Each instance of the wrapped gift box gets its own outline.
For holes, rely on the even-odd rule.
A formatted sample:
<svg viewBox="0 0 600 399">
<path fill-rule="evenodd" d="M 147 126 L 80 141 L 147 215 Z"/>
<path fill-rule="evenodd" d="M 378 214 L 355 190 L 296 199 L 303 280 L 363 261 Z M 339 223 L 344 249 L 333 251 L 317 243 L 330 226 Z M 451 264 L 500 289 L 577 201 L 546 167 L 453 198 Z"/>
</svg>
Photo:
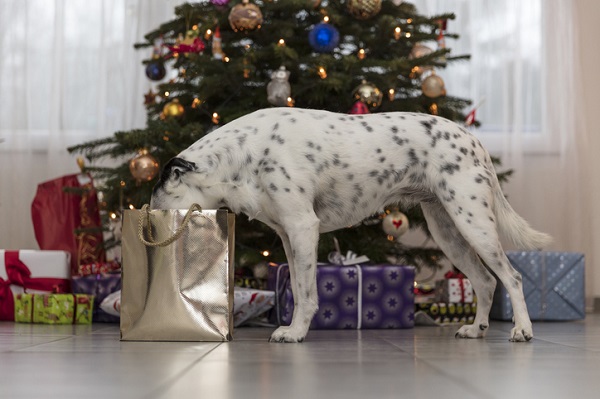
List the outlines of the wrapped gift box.
<svg viewBox="0 0 600 399">
<path fill-rule="evenodd" d="M 329 265 L 318 265 L 317 270 L 317 286 L 319 298 L 319 309 L 311 323 L 311 329 L 371 329 L 394 328 L 412 328 L 414 324 L 414 284 L 415 268 L 408 266 L 386 265 L 351 265 L 347 266 Z M 275 278 L 270 280 L 275 284 L 276 300 L 275 311 L 277 323 L 281 325 L 290 325 L 294 304 L 290 282 L 289 268 L 286 263 L 277 267 Z"/>
<path fill-rule="evenodd" d="M 108 295 L 117 291 L 121 290 L 121 273 L 111 273 L 109 274 L 98 274 L 83 276 L 73 276 L 72 281 L 73 293 L 80 293 L 94 296 L 94 301 L 93 322 L 99 322 L 118 323 L 120 318 L 110 314 L 101 309 L 100 305 Z"/>
<path fill-rule="evenodd" d="M 241 287 L 234 287 L 234 306 L 233 311 L 234 323 L 234 327 L 239 327 L 248 321 L 261 315 L 270 310 L 274 305 L 275 300 L 274 299 L 275 293 L 272 291 Z"/>
<path fill-rule="evenodd" d="M 71 292 L 69 279 L 70 273 L 70 253 L 63 251 L 49 251 L 27 250 L 14 251 L 0 250 L 0 320 L 14 320 L 14 295 L 21 293 L 62 293 Z"/>
<path fill-rule="evenodd" d="M 84 295 L 62 294 L 26 294 L 24 293 L 15 295 L 15 321 L 22 323 L 63 324 L 91 324 L 92 320 L 93 300 L 92 296 Z"/>
<path fill-rule="evenodd" d="M 437 302 L 458 303 L 474 303 L 474 293 L 470 281 L 466 278 L 462 277 L 456 278 L 450 277 L 448 278 L 436 281 L 436 293 L 435 297 Z"/>
<path fill-rule="evenodd" d="M 508 251 L 506 255 L 515 269 L 522 274 L 524 296 L 531 319 L 536 321 L 549 320 L 576 320 L 585 318 L 585 290 L 584 267 L 584 255 L 580 253 L 564 252 L 526 251 L 522 252 L 514 251 Z M 495 319 L 506 320 L 511 320 L 513 316 L 512 307 L 508 293 L 498 280 L 490 317 Z"/>
<path fill-rule="evenodd" d="M 107 262 L 100 262 L 84 264 L 78 266 L 78 275 L 83 276 L 95 274 L 102 274 L 109 273 L 120 272 L 121 266 L 119 262 L 115 261 L 109 261 Z"/>
<path fill-rule="evenodd" d="M 415 305 L 415 316 L 416 324 L 432 325 L 465 324 L 472 324 L 475 317 L 477 307 L 477 303 L 456 303 L 437 302 L 433 303 L 421 303 Z"/>
</svg>

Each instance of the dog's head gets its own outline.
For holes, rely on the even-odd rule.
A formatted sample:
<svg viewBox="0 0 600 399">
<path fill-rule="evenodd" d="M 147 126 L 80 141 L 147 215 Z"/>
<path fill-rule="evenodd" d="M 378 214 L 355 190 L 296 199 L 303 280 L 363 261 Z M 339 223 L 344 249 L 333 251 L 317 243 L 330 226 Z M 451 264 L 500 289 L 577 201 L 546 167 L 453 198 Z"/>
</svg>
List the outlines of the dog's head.
<svg viewBox="0 0 600 399">
<path fill-rule="evenodd" d="M 202 177 L 207 171 L 200 167 L 194 162 L 189 161 L 179 157 L 175 157 L 168 162 L 162 170 L 158 181 L 153 190 L 151 204 L 151 209 L 184 209 L 189 207 L 193 203 L 198 203 L 204 208 L 210 208 L 214 206 L 213 201 L 204 191 L 201 183 Z"/>
</svg>

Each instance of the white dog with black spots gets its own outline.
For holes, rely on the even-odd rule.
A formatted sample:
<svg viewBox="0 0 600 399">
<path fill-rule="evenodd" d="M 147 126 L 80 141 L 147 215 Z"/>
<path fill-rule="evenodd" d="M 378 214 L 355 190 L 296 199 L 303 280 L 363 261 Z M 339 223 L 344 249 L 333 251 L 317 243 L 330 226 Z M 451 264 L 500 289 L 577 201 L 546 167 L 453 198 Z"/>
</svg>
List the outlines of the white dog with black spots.
<svg viewBox="0 0 600 399">
<path fill-rule="evenodd" d="M 433 238 L 449 259 L 470 279 L 479 300 L 474 324 L 462 326 L 455 336 L 462 338 L 480 338 L 486 335 L 496 280 L 489 270 L 493 271 L 509 292 L 514 310 L 515 325 L 510 334 L 510 341 L 520 342 L 532 340 L 533 332 L 523 293 L 521 276 L 509 263 L 499 240 L 499 233 L 521 248 L 538 249 L 549 243 L 550 237 L 534 230 L 512 209 L 502 192 L 490 157 L 477 138 L 457 124 L 440 117 L 415 113 L 385 113 L 362 115 L 350 115 L 298 108 L 271 108 L 257 111 L 233 121 L 206 135 L 174 158 L 164 167 L 153 193 L 151 204 L 154 209 L 186 208 L 194 202 L 207 209 L 225 207 L 263 222 L 275 230 L 281 238 L 289 264 L 295 306 L 291 325 L 277 328 L 270 337 L 273 342 L 302 342 L 318 306 L 316 279 L 317 249 L 319 234 L 353 225 L 393 204 L 420 204 Z"/>
</svg>

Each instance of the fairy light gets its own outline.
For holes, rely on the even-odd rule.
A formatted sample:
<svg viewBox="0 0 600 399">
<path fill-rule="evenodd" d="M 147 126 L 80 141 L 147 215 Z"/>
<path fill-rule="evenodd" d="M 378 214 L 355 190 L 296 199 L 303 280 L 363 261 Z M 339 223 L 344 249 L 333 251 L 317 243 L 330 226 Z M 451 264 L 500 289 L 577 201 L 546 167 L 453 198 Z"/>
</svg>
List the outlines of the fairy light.
<svg viewBox="0 0 600 399">
<path fill-rule="evenodd" d="M 406 38 L 410 38 L 412 36 L 410 32 L 407 32 L 405 35 Z"/>
<path fill-rule="evenodd" d="M 414 19 L 410 18 L 405 21 L 409 24 L 410 24 L 414 21 L 412 20 Z"/>
<path fill-rule="evenodd" d="M 117 219 L 117 214 L 115 212 L 111 212 L 110 214 L 110 218 L 114 220 Z"/>
<path fill-rule="evenodd" d="M 170 93 L 169 91 L 165 91 L 164 95 L 165 97 L 169 97 Z"/>
<path fill-rule="evenodd" d="M 324 67 L 320 66 L 318 68 L 318 75 L 319 75 L 321 79 L 325 79 L 327 77 L 327 73 Z"/>
<path fill-rule="evenodd" d="M 121 187 L 125 187 L 126 185 L 125 181 L 120 181 L 120 185 Z"/>
<path fill-rule="evenodd" d="M 214 124 L 218 124 L 219 123 L 219 119 L 220 117 L 218 113 L 216 112 L 215 111 L 212 115 L 212 121 Z"/>
<path fill-rule="evenodd" d="M 224 62 L 226 63 L 230 62 L 230 58 L 227 56 L 226 55 L 223 59 Z"/>
<path fill-rule="evenodd" d="M 197 29 L 198 31 L 198 27 L 196 24 L 192 26 L 192 30 L 196 31 Z"/>
<path fill-rule="evenodd" d="M 401 36 L 401 29 L 398 25 L 394 30 L 394 36 L 395 40 L 399 40 Z"/>
<path fill-rule="evenodd" d="M 293 107 L 295 104 L 295 102 L 293 98 L 291 97 L 287 97 L 287 106 L 289 107 Z"/>
<path fill-rule="evenodd" d="M 395 97 L 395 89 L 391 88 L 388 91 L 388 97 L 390 101 L 393 101 Z"/>
<path fill-rule="evenodd" d="M 262 251 L 261 254 L 265 257 L 271 256 L 270 255 L 270 251 L 266 250 Z"/>
<path fill-rule="evenodd" d="M 280 40 L 279 38 L 278 45 L 278 46 L 283 47 L 285 46 L 285 41 L 282 37 Z"/>
<path fill-rule="evenodd" d="M 194 98 L 193 103 L 192 101 L 191 107 L 195 109 L 196 108 L 201 105 L 201 101 L 198 97 Z"/>
<path fill-rule="evenodd" d="M 324 22 L 327 23 L 331 20 L 330 19 L 328 16 L 325 16 L 323 19 Z"/>
<path fill-rule="evenodd" d="M 209 40 L 211 37 L 213 33 L 211 29 L 207 29 L 204 35 L 204 38 L 207 40 Z"/>
<path fill-rule="evenodd" d="M 130 204 L 129 207 L 130 210 L 134 210 L 135 208 L 136 207 L 132 204 Z"/>
<path fill-rule="evenodd" d="M 366 53 L 365 49 L 361 48 L 362 49 L 359 49 L 358 53 L 358 57 L 361 61 L 362 60 L 365 58 L 366 54 Z"/>
</svg>

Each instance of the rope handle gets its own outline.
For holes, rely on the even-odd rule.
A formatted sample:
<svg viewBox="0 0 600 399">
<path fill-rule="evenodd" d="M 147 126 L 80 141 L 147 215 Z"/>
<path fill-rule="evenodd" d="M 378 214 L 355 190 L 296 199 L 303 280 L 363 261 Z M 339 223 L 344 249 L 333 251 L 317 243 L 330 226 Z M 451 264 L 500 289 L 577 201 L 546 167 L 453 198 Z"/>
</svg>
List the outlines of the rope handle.
<svg viewBox="0 0 600 399">
<path fill-rule="evenodd" d="M 154 247 L 161 247 L 166 246 L 177 240 L 181 235 L 192 217 L 193 211 L 197 211 L 201 212 L 202 208 L 198 204 L 194 203 L 190 207 L 185 216 L 181 224 L 172 236 L 161 242 L 154 242 L 152 235 L 150 220 L 150 208 L 148 203 L 142 206 L 138 227 L 138 237 L 142 243 L 143 243 L 147 246 Z M 144 221 L 146 221 L 149 240 L 146 240 L 144 236 Z"/>
</svg>

